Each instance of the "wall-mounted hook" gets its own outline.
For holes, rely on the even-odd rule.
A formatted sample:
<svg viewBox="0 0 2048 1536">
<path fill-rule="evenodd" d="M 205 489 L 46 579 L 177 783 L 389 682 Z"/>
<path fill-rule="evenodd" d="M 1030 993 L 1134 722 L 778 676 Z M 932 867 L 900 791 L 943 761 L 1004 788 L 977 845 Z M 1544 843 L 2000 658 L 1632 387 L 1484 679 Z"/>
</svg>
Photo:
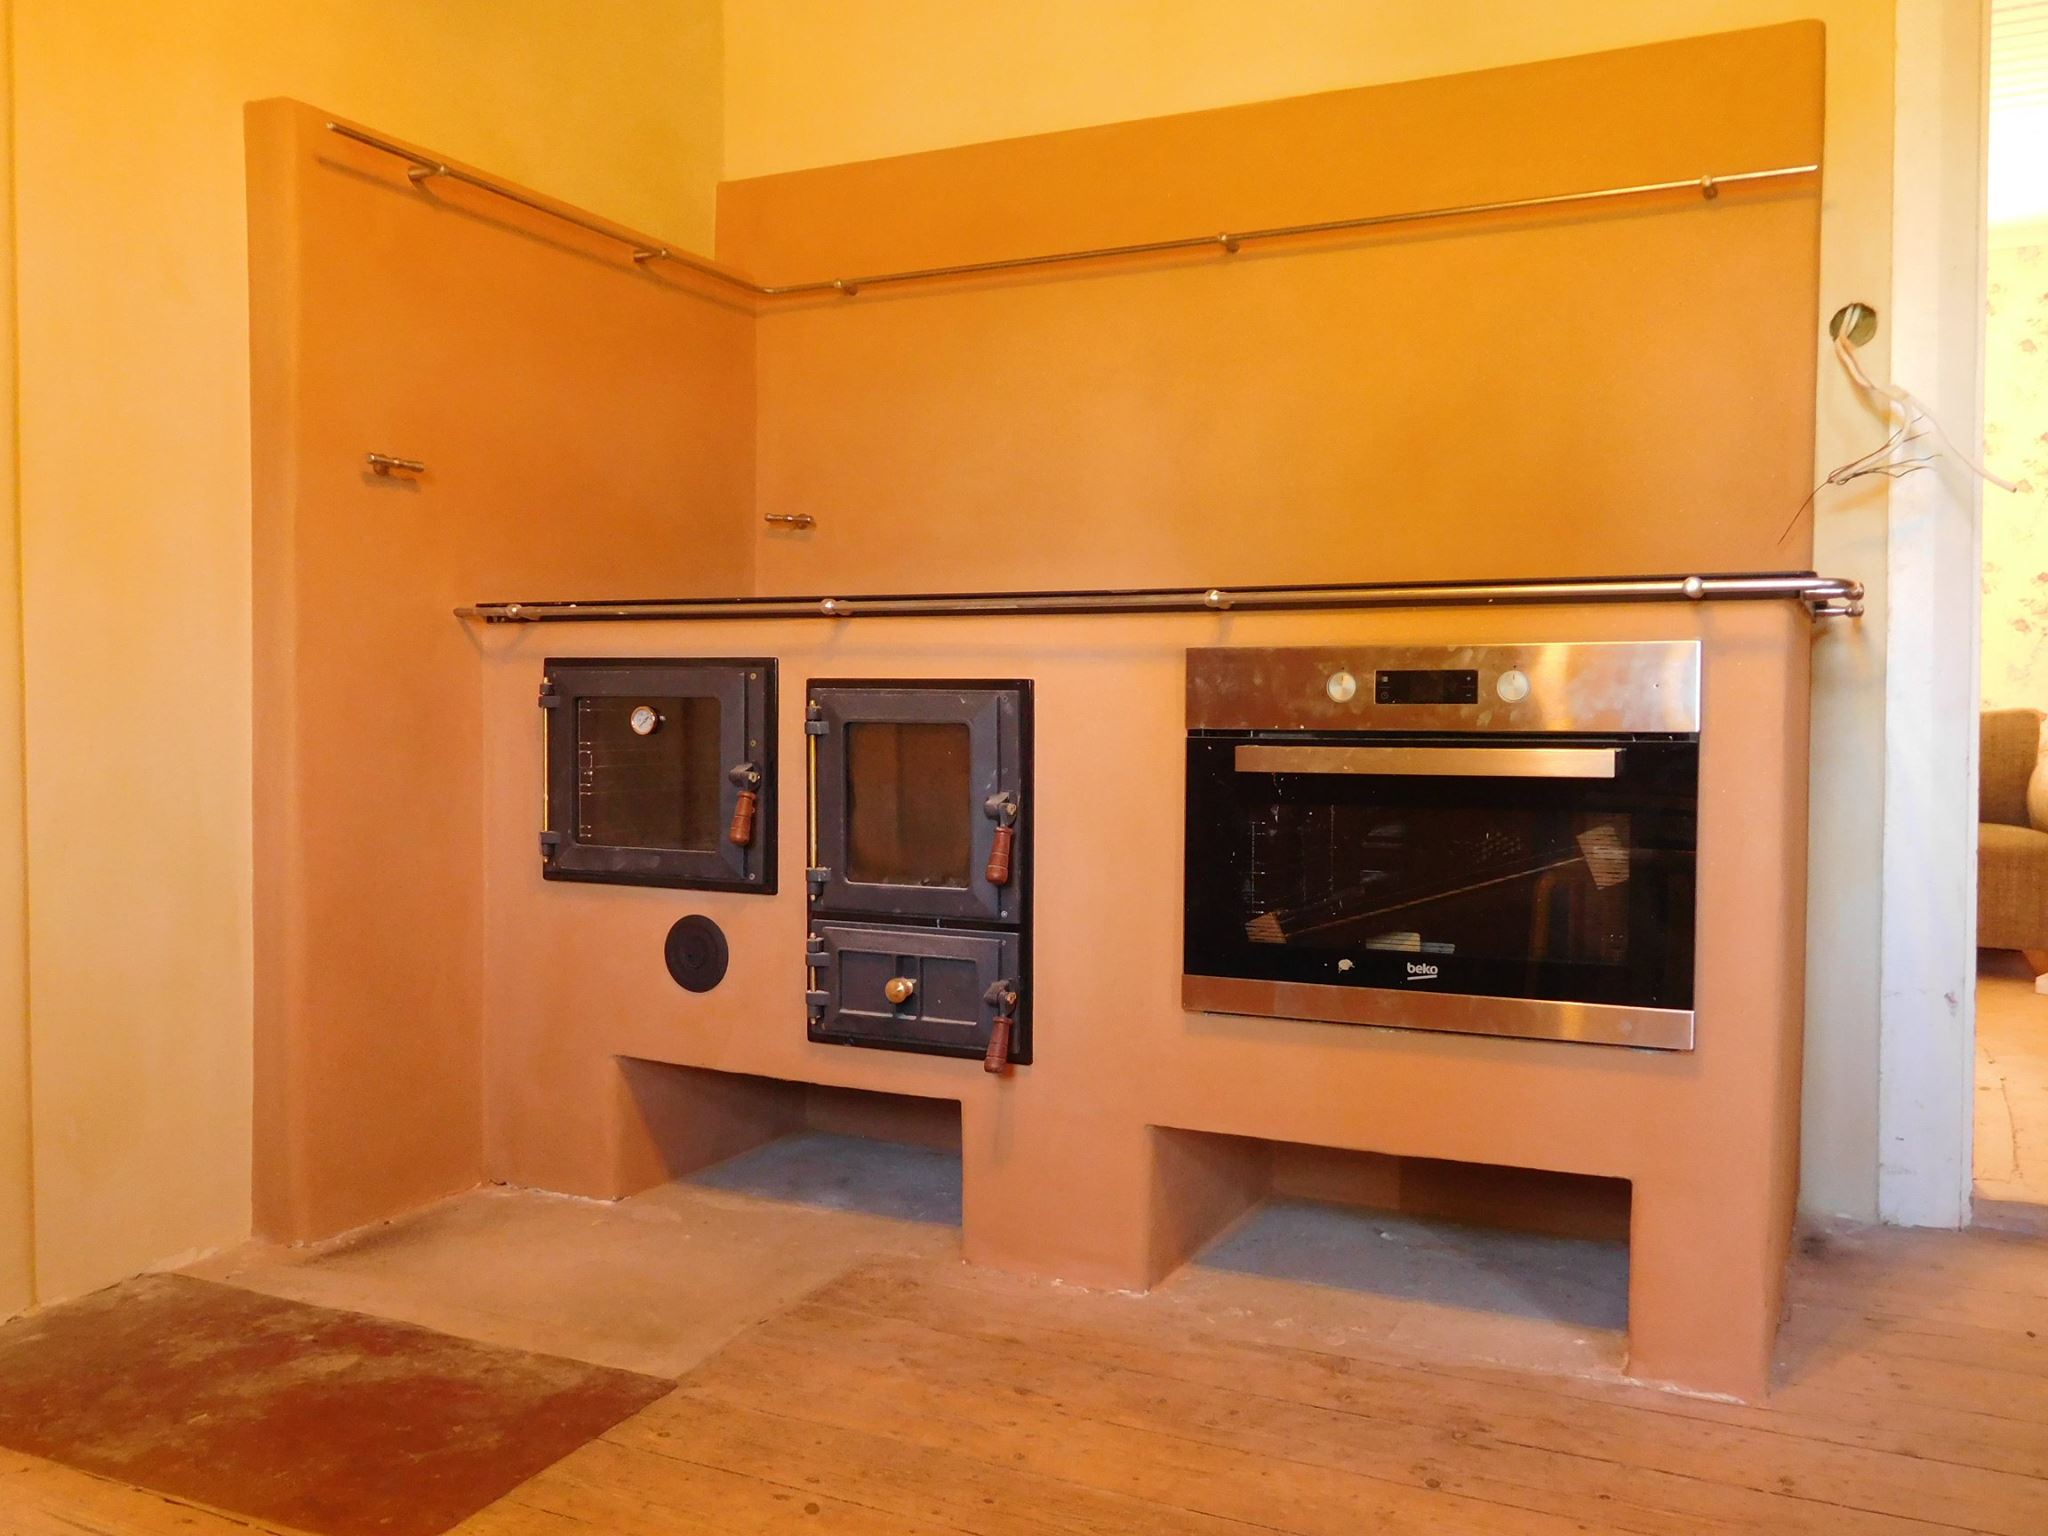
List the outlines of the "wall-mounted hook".
<svg viewBox="0 0 2048 1536">
<path fill-rule="evenodd" d="M 387 477 L 397 474 L 420 475 L 426 472 L 427 466 L 421 461 L 388 455 L 375 452 L 365 454 L 366 462 L 374 474 Z"/>
</svg>

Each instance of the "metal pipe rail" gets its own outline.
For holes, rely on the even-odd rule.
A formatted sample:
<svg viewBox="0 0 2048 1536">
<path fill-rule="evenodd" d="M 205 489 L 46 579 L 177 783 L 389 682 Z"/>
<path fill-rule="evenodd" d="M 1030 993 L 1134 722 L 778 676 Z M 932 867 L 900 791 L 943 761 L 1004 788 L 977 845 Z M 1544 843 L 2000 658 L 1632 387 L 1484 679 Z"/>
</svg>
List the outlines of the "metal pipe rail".
<svg viewBox="0 0 2048 1536">
<path fill-rule="evenodd" d="M 471 186 L 629 247 L 635 263 L 669 262 L 737 291 L 765 299 L 835 293 L 849 298 L 865 288 L 1010 272 L 1104 259 L 1204 250 L 1235 254 L 1247 243 L 1351 232 L 1415 222 L 1527 211 L 1696 190 L 1703 200 L 1714 200 L 1723 187 L 1801 177 L 1819 172 L 1819 164 L 1806 164 L 1511 199 L 1215 233 L 827 279 L 766 283 L 628 228 L 534 196 L 510 184 L 447 163 L 349 125 L 330 120 L 325 127 L 336 135 L 408 162 L 407 176 L 416 184 L 440 178 Z"/>
<path fill-rule="evenodd" d="M 1499 582 L 1121 589 L 924 594 L 486 602 L 454 610 L 459 618 L 486 623 L 697 621 L 757 619 L 847 619 L 863 617 L 943 617 L 1214 612 L 1331 611 L 1402 607 L 1501 606 L 1683 601 L 1788 600 L 1801 602 L 1815 618 L 1860 617 L 1865 589 L 1854 580 L 1798 572 Z"/>
</svg>

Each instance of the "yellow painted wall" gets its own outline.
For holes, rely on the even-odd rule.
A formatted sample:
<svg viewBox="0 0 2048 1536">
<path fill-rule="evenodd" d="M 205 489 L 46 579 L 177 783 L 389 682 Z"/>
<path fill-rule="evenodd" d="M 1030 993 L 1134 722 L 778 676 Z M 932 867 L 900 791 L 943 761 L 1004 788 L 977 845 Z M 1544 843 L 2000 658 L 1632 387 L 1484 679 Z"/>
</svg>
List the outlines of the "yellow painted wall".
<svg viewBox="0 0 2048 1536">
<path fill-rule="evenodd" d="M 96 0 L 15 0 L 11 19 L 18 230 L 20 508 L 28 754 L 28 922 L 38 1293 L 46 1302 L 247 1234 L 250 1220 L 251 1014 L 249 357 L 242 107 L 251 98 L 296 96 L 683 243 L 708 246 L 720 140 L 717 0 L 607 0 L 593 7 L 546 0 Z M 0 1311 L 7 1307 L 12 1147 L 10 984 L 11 732 L 0 686 Z M 0 601 L 0 675 L 8 676 L 9 615 Z"/>
<path fill-rule="evenodd" d="M 2037 224 L 2005 239 L 1995 230 L 1988 258 L 1985 354 L 1985 463 L 2017 486 L 2012 494 L 1988 488 L 1984 495 L 1981 687 L 1985 706 L 2048 709 L 2048 228 Z"/>
<path fill-rule="evenodd" d="M 1537 6 L 1470 0 L 1058 0 L 995 6 L 941 0 L 733 0 L 725 24 L 725 176 L 736 178 L 1163 113 L 1503 65 L 1808 17 L 1828 26 L 1826 191 L 1822 237 L 1821 316 L 1854 298 L 1878 303 L 1890 289 L 1893 0 L 1549 0 Z M 1880 483 L 1825 491 L 1816 532 L 1816 563 L 1872 585 L 1867 620 L 1829 633 L 1817 649 L 1804 1199 L 1811 1209 L 1871 1217 L 1876 1209 L 1879 832 L 1882 777 L 1885 500 Z M 1824 357 L 1818 396 L 1817 471 L 1858 456 L 1883 432 Z M 1682 367 L 1686 317 L 1674 314 L 1669 341 Z M 1887 348 L 1883 333 L 1865 355 L 1881 372 Z"/>
<path fill-rule="evenodd" d="M 28 1086 L 28 1037 L 23 953 L 25 940 L 22 829 L 23 801 L 18 536 L 16 495 L 12 100 L 6 45 L 11 0 L 0 0 L 0 1319 L 27 1307 L 33 1296 L 32 1179 Z"/>
<path fill-rule="evenodd" d="M 1985 463 L 2019 488 L 2013 493 L 1984 491 L 1981 697 L 1985 706 L 2048 709 L 2048 101 L 2027 86 L 2039 73 L 2038 45 L 2018 5 L 1995 8 L 1991 37 L 1992 102 L 1989 117 L 1987 308 L 1984 363 Z"/>
</svg>

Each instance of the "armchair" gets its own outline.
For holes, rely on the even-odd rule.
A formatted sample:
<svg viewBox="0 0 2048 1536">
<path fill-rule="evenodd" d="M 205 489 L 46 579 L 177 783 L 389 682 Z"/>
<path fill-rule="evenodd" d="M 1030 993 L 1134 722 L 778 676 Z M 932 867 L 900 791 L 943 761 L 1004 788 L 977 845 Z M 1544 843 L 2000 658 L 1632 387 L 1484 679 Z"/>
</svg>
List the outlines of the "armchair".
<svg viewBox="0 0 2048 1536">
<path fill-rule="evenodd" d="M 1980 813 L 1978 879 L 1978 946 L 2023 951 L 2037 976 L 2048 975 L 2048 829 L 2048 767 L 2041 758 L 2043 712 L 2030 709 L 1985 710 L 1980 717 Z"/>
</svg>

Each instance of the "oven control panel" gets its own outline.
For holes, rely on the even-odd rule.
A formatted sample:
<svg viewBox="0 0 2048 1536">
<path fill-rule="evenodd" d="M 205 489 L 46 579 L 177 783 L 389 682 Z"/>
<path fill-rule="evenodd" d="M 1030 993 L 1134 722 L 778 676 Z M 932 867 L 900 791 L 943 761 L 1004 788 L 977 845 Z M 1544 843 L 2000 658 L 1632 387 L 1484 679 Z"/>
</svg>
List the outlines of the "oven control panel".
<svg viewBox="0 0 2048 1536">
<path fill-rule="evenodd" d="M 1187 720 L 1190 730 L 1259 730 L 1696 734 L 1700 727 L 1700 649 L 1697 640 L 1464 646 L 1390 646 L 1190 649 L 1187 660 Z"/>
</svg>

